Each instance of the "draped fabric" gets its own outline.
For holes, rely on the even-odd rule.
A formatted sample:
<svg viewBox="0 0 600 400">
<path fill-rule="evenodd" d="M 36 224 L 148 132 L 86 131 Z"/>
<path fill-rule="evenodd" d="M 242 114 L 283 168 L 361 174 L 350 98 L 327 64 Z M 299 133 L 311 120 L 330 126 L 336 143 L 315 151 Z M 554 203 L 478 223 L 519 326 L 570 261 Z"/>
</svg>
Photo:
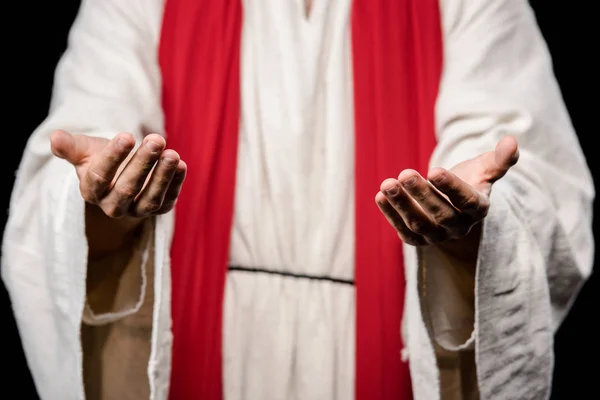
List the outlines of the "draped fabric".
<svg viewBox="0 0 600 400">
<path fill-rule="evenodd" d="M 356 292 L 356 399 L 411 399 L 408 364 L 401 361 L 400 352 L 403 346 L 400 334 L 400 328 L 404 303 L 405 283 L 401 242 L 374 203 L 374 198 L 384 178 L 395 177 L 404 169 L 411 168 L 426 174 L 429 159 L 435 145 L 434 111 L 442 67 L 442 38 L 438 0 L 355 0 L 352 16 L 352 35 L 354 79 L 355 125 L 356 266 L 355 270 Z"/>
<path fill-rule="evenodd" d="M 240 52 L 243 12 L 240 0 L 166 0 L 159 50 L 159 58 L 163 79 L 163 103 L 168 144 L 189 164 L 187 180 L 175 210 L 175 232 L 171 249 L 173 349 L 170 396 L 174 400 L 194 398 L 217 400 L 222 399 L 222 324 L 223 292 L 227 268 L 233 214 L 240 111 Z M 373 199 L 383 179 L 397 176 L 402 169 L 413 168 L 424 174 L 435 143 L 434 126 L 434 109 L 441 74 L 443 49 L 438 0 L 354 0 L 351 19 L 354 81 L 355 124 L 356 262 L 355 268 L 356 299 L 356 400 L 411 399 L 408 364 L 401 361 L 402 340 L 400 334 L 405 285 L 401 242 L 377 209 Z"/>
</svg>

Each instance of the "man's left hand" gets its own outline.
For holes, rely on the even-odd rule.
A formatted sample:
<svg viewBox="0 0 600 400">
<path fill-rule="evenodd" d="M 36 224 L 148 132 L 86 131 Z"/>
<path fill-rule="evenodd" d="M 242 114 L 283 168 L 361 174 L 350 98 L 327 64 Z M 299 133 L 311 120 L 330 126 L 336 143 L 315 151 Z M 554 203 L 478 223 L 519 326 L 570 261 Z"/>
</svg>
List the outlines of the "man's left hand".
<svg viewBox="0 0 600 400">
<path fill-rule="evenodd" d="M 465 261 L 475 261 L 481 233 L 481 223 L 488 213 L 492 184 L 504 176 L 517 161 L 519 156 L 517 140 L 513 137 L 508 135 L 498 142 L 494 151 L 487 152 L 458 164 L 449 170 L 435 168 L 430 171 L 426 180 L 417 171 L 408 169 L 401 172 L 397 179 L 386 179 L 382 184 L 376 196 L 376 202 L 382 212 L 404 242 L 413 246 L 430 245 L 437 245 L 452 255 Z"/>
</svg>

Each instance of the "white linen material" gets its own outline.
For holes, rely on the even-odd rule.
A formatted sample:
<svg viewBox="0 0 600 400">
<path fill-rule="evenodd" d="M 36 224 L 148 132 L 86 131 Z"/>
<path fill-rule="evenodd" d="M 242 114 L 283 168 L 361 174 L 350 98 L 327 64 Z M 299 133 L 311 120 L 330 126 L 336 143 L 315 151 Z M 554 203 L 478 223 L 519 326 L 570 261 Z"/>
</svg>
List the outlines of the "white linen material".
<svg viewBox="0 0 600 400">
<path fill-rule="evenodd" d="M 481 152 L 492 150 L 496 142 L 505 134 L 515 135 L 520 145 L 520 161 L 492 189 L 491 208 L 485 220 L 475 282 L 475 321 L 468 309 L 472 292 L 461 292 L 460 278 L 440 254 L 424 247 L 420 260 L 421 302 L 429 330 L 440 346 L 453 350 L 475 346 L 479 390 L 482 399 L 541 399 L 549 397 L 553 364 L 553 336 L 589 274 L 593 264 L 592 208 L 595 192 L 592 179 L 554 77 L 549 53 L 537 26 L 533 12 L 525 0 L 503 0 L 471 2 L 446 0 L 442 2 L 445 43 L 445 66 L 437 107 L 438 144 L 431 160 L 431 166 L 450 167 Z M 436 370 L 417 354 L 411 354 L 411 364 L 417 398 L 436 399 L 431 387 L 420 380 L 436 379 Z M 423 341 L 423 330 L 416 331 L 409 320 L 409 341 Z M 424 347 L 409 343 L 410 350 Z"/>
<path fill-rule="evenodd" d="M 446 62 L 437 107 L 438 144 L 430 164 L 447 167 L 488 150 L 505 134 L 516 134 L 521 147 L 521 160 L 507 176 L 494 185 L 490 212 L 485 224 L 474 293 L 467 293 L 443 257 L 426 248 L 419 259 L 414 248 L 406 247 L 407 296 L 404 329 L 416 399 L 439 399 L 439 375 L 431 337 L 447 349 L 475 346 L 480 395 L 484 399 L 541 398 L 548 396 L 552 366 L 552 336 L 592 267 L 591 204 L 596 193 L 553 75 L 548 53 L 526 0 L 441 0 Z M 353 276 L 353 147 L 349 0 L 315 1 L 309 19 L 305 19 L 300 2 L 244 2 L 240 167 L 237 185 L 244 199 L 237 198 L 231 262 L 242 266 L 352 280 Z M 80 330 L 84 306 L 87 252 L 83 208 L 73 167 L 51 156 L 47 137 L 56 128 L 109 137 L 121 131 L 133 131 L 140 140 L 144 132 L 163 132 L 159 67 L 156 60 L 163 1 L 85 0 L 70 35 L 69 46 L 58 67 L 49 117 L 31 136 L 18 172 L 3 242 L 2 277 L 10 294 L 31 372 L 42 399 L 83 399 Z M 347 399 L 353 396 L 354 340 L 354 292 L 350 285 L 238 271 L 230 273 L 227 281 L 224 330 L 225 390 L 228 400 L 283 395 L 287 398 Z M 170 298 L 169 251 L 172 228 L 172 213 L 156 219 L 154 235 L 155 288 L 152 351 L 148 368 L 152 400 L 167 399 L 170 364 Z M 469 309 L 469 296 L 476 298 L 474 322 Z M 137 290 L 129 304 L 135 305 L 143 291 Z"/>
<path fill-rule="evenodd" d="M 85 234 L 84 203 L 80 195 L 74 167 L 50 154 L 49 136 L 55 129 L 110 138 L 123 130 L 134 133 L 139 144 L 144 131 L 163 132 L 160 102 L 160 75 L 155 56 L 162 14 L 162 1 L 84 0 L 69 35 L 68 48 L 57 65 L 49 115 L 30 137 L 18 169 L 10 203 L 9 216 L 3 237 L 2 254 L 2 278 L 9 293 L 27 360 L 39 395 L 45 400 L 78 400 L 84 398 L 80 330 L 86 295 L 87 243 Z M 169 240 L 168 217 L 158 219 L 155 237 L 164 247 L 158 246 L 154 255 L 160 262 L 156 272 L 156 303 L 154 321 L 165 327 L 166 333 L 153 335 L 153 350 L 148 372 L 155 374 L 154 365 L 169 365 L 169 278 L 162 272 L 168 264 L 164 250 Z M 126 309 L 116 311 L 120 316 L 136 312 L 144 293 L 136 290 Z M 165 398 L 167 384 L 153 381 L 154 398 Z M 99 322 L 112 320 L 110 315 L 97 315 Z"/>
<path fill-rule="evenodd" d="M 286 1 L 274 0 L 252 1 L 244 1 L 244 21 L 242 37 L 241 96 L 241 120 L 235 208 L 231 249 L 231 265 L 316 277 L 328 277 L 352 281 L 354 276 L 354 164 L 352 66 L 350 35 L 350 0 L 314 1 L 309 17 L 305 16 L 304 0 Z M 225 300 L 224 336 L 224 368 L 225 396 L 227 400 L 273 400 L 286 399 L 345 400 L 354 398 L 354 348 L 355 327 L 354 286 L 345 283 L 261 273 L 232 271 L 227 278 Z"/>
</svg>

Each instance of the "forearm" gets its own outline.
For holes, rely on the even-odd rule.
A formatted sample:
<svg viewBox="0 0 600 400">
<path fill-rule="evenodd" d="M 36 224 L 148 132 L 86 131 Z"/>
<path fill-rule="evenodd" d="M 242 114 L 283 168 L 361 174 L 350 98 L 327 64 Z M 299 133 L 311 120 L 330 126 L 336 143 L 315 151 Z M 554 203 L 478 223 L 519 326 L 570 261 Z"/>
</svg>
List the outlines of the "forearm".
<svg viewBox="0 0 600 400">
<path fill-rule="evenodd" d="M 133 246 L 129 247 L 124 247 L 118 251 L 113 252 L 103 257 L 88 258 L 88 267 L 86 281 L 86 292 L 87 304 L 94 314 L 106 314 L 111 312 L 115 307 L 115 300 L 119 285 L 126 270 L 129 265 L 134 253 Z"/>
<path fill-rule="evenodd" d="M 108 217 L 98 206 L 92 204 L 86 203 L 85 208 L 85 213 L 86 235 L 88 243 L 88 258 L 90 262 L 96 263 L 116 253 L 122 253 L 130 250 L 140 234 L 141 227 L 144 221 L 143 219 L 128 217 L 117 219 Z"/>
<path fill-rule="evenodd" d="M 117 318 L 118 314 L 134 312 L 139 306 L 144 294 L 144 268 L 149 256 L 151 224 L 145 220 L 134 221 L 129 227 L 123 224 L 122 220 L 111 219 L 103 215 L 99 215 L 102 211 L 92 205 L 88 205 L 86 215 L 86 232 L 89 247 L 86 286 L 86 322 L 99 323 Z"/>
<path fill-rule="evenodd" d="M 458 263 L 453 263 L 451 267 L 462 268 L 466 268 L 471 275 L 475 275 L 479 248 L 482 232 L 482 224 L 478 223 L 472 227 L 471 231 L 464 237 L 458 240 L 453 240 L 442 243 L 438 245 L 439 249 L 445 253 L 450 257 L 458 261 Z"/>
</svg>

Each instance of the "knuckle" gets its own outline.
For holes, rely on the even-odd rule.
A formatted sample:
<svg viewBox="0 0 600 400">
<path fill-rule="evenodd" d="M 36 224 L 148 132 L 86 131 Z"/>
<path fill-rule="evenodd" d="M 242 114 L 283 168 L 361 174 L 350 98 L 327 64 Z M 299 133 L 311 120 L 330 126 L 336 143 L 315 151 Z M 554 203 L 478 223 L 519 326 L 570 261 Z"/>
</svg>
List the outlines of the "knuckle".
<svg viewBox="0 0 600 400">
<path fill-rule="evenodd" d="M 81 191 L 81 194 L 84 201 L 91 204 L 95 204 L 97 202 L 96 199 L 96 198 L 91 192 L 87 191 Z"/>
<path fill-rule="evenodd" d="M 113 189 L 118 198 L 132 198 L 136 196 L 138 192 L 139 191 L 135 188 L 131 186 L 123 184 L 119 184 L 121 185 L 116 185 Z"/>
<path fill-rule="evenodd" d="M 85 202 L 95 204 L 97 201 L 96 197 L 92 191 L 88 189 L 87 185 L 86 185 L 82 182 L 80 182 L 80 186 L 79 187 L 81 196 Z"/>
<path fill-rule="evenodd" d="M 419 202 L 424 202 L 428 197 L 428 191 L 421 188 L 415 188 L 414 192 L 412 192 L 412 197 Z"/>
<path fill-rule="evenodd" d="M 473 193 L 471 194 L 460 202 L 459 207 L 461 209 L 472 211 L 478 210 L 480 208 L 481 202 L 479 196 Z"/>
<path fill-rule="evenodd" d="M 110 182 L 105 178 L 98 173 L 90 169 L 89 171 L 88 169 L 87 179 L 90 185 L 94 189 L 98 187 L 108 185 Z"/>
<path fill-rule="evenodd" d="M 422 234 L 425 233 L 425 226 L 421 221 L 415 220 L 409 220 L 406 224 L 409 229 L 413 232 L 418 234 Z"/>
<path fill-rule="evenodd" d="M 482 215 L 482 217 L 486 215 L 488 215 L 487 214 L 489 210 L 490 204 L 488 199 L 483 199 L 485 200 L 480 201 L 480 205 L 479 210 Z"/>
<path fill-rule="evenodd" d="M 136 163 L 139 169 L 143 171 L 150 171 L 154 166 L 156 162 L 156 161 L 155 157 L 141 157 Z"/>
<path fill-rule="evenodd" d="M 408 245 L 414 246 L 418 246 L 420 244 L 418 240 L 411 236 L 400 234 L 398 234 L 398 235 L 403 242 Z"/>
<path fill-rule="evenodd" d="M 445 226 L 451 226 L 455 224 L 455 213 L 452 211 L 448 209 L 439 209 L 433 216 L 434 221 L 440 225 Z"/>
<path fill-rule="evenodd" d="M 395 230 L 400 234 L 401 234 L 406 231 L 406 229 L 400 221 L 399 221 L 393 216 L 386 215 L 386 219 Z"/>
<path fill-rule="evenodd" d="M 446 190 L 447 190 L 454 193 L 459 193 L 461 189 L 460 181 L 452 179 L 448 180 L 446 180 L 445 183 Z"/>
<path fill-rule="evenodd" d="M 105 152 L 105 156 L 106 160 L 111 164 L 119 164 L 122 160 L 122 155 L 118 152 L 114 150 L 113 150 Z"/>
<path fill-rule="evenodd" d="M 106 206 L 102 208 L 104 212 L 108 217 L 116 219 L 121 218 L 125 215 L 122 209 L 115 204 L 111 204 Z"/>
<path fill-rule="evenodd" d="M 163 202 L 161 207 L 160 210 L 161 213 L 166 213 L 170 211 L 174 208 L 176 204 L 176 200 L 168 200 L 170 201 L 165 201 Z"/>
<path fill-rule="evenodd" d="M 171 176 L 161 174 L 160 176 L 156 177 L 155 182 L 153 182 L 152 186 L 154 186 L 158 188 L 166 188 L 171 182 Z"/>
<path fill-rule="evenodd" d="M 153 199 L 149 200 L 147 200 L 141 201 L 138 205 L 137 209 L 139 213 L 144 215 L 153 213 L 157 211 L 161 208 L 162 204 L 161 202 Z"/>
</svg>

